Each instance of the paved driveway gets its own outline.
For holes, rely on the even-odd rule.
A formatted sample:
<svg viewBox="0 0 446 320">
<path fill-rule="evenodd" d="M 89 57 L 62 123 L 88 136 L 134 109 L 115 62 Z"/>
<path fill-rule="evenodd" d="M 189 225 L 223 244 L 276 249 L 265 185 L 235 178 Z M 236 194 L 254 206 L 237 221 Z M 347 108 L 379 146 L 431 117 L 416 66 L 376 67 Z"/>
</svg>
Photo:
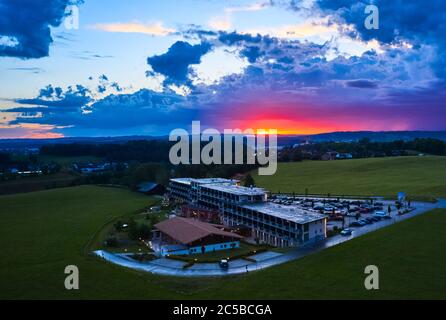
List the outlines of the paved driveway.
<svg viewBox="0 0 446 320">
<path fill-rule="evenodd" d="M 98 256 L 107 261 L 121 266 L 148 272 L 155 274 L 177 276 L 219 276 L 239 274 L 259 270 L 290 261 L 295 260 L 312 253 L 334 246 L 378 229 L 421 214 L 436 208 L 446 208 L 446 199 L 442 199 L 434 204 L 430 203 L 414 202 L 413 205 L 416 209 L 410 213 L 400 216 L 393 214 L 393 219 L 385 220 L 361 227 L 355 228 L 351 228 L 354 232 L 349 236 L 343 236 L 339 235 L 328 238 L 321 242 L 303 247 L 293 249 L 286 253 L 282 254 L 270 251 L 251 256 L 256 262 L 249 261 L 242 259 L 233 260 L 229 262 L 229 268 L 225 270 L 220 268 L 218 263 L 199 263 L 187 268 L 183 268 L 184 262 L 163 258 L 141 263 L 129 258 L 128 255 L 118 254 L 113 254 L 106 251 L 100 250 L 93 252 Z"/>
</svg>

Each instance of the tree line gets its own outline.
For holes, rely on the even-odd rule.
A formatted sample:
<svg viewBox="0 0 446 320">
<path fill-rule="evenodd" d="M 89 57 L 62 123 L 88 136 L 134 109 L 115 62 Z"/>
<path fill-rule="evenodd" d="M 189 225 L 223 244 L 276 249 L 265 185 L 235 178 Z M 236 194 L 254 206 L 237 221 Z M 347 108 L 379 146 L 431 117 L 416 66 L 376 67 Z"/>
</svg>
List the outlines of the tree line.
<svg viewBox="0 0 446 320">
<path fill-rule="evenodd" d="M 288 146 L 281 150 L 279 157 L 279 161 L 299 161 L 307 159 L 319 160 L 323 154 L 328 152 L 349 153 L 355 158 L 380 157 L 410 155 L 418 153 L 422 153 L 434 155 L 446 155 L 446 142 L 441 140 L 429 138 L 419 138 L 409 141 L 399 140 L 388 142 L 374 142 L 366 138 L 353 142 L 335 142 L 331 141 L 314 143 L 295 146 Z"/>
</svg>

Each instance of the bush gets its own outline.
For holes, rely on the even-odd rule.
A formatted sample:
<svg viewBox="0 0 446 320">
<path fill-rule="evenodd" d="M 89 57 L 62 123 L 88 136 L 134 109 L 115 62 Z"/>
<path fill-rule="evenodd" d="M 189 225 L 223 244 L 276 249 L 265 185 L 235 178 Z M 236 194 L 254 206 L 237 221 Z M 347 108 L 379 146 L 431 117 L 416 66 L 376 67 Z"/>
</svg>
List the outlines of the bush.
<svg viewBox="0 0 446 320">
<path fill-rule="evenodd" d="M 151 235 L 151 228 L 145 224 L 141 224 L 140 226 L 139 224 L 138 230 L 137 237 L 143 239 L 149 239 Z"/>
<path fill-rule="evenodd" d="M 109 247 L 117 247 L 118 245 L 118 240 L 114 237 L 109 237 L 109 238 L 105 240 L 105 245 Z"/>
</svg>

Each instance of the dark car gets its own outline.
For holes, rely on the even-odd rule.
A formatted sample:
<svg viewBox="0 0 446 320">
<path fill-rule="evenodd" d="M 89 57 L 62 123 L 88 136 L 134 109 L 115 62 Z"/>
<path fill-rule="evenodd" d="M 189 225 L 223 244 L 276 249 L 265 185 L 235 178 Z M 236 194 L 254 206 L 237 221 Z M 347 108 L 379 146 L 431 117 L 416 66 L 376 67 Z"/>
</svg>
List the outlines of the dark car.
<svg viewBox="0 0 446 320">
<path fill-rule="evenodd" d="M 348 236 L 352 234 L 352 230 L 347 228 L 345 229 L 343 229 L 340 234 L 344 236 Z"/>
<path fill-rule="evenodd" d="M 361 227 L 362 225 L 357 221 L 355 221 L 351 223 L 350 226 L 353 227 Z"/>
<path fill-rule="evenodd" d="M 376 222 L 380 221 L 380 217 L 375 216 L 375 217 L 368 218 L 374 221 L 375 222 Z"/>
<path fill-rule="evenodd" d="M 384 217 L 383 215 L 383 219 L 389 220 L 387 219 L 391 219 L 393 218 L 389 215 L 385 215 Z"/>
<path fill-rule="evenodd" d="M 365 218 L 364 220 L 369 224 L 371 224 L 375 222 L 372 218 Z"/>
<path fill-rule="evenodd" d="M 362 219 L 358 221 L 362 226 L 372 223 L 370 222 L 369 221 L 365 219 Z"/>
<path fill-rule="evenodd" d="M 219 262 L 219 266 L 223 269 L 228 269 L 229 265 L 229 264 L 228 260 L 224 259 L 223 259 Z"/>
</svg>

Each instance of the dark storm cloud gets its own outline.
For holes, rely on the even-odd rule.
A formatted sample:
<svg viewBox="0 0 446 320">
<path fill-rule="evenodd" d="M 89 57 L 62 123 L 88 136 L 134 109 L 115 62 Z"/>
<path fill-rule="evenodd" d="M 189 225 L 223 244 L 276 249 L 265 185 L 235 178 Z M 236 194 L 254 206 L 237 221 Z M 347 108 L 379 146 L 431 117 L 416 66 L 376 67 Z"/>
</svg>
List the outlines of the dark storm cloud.
<svg viewBox="0 0 446 320">
<path fill-rule="evenodd" d="M 152 56 L 147 59 L 147 63 L 151 66 L 154 72 L 164 75 L 167 83 L 183 84 L 188 83 L 189 67 L 201 63 L 201 57 L 210 51 L 212 47 L 210 43 L 204 42 L 196 45 L 192 45 L 187 42 L 182 41 L 178 41 L 170 47 L 166 53 L 159 55 Z"/>
<path fill-rule="evenodd" d="M 357 80 L 346 81 L 347 86 L 352 87 L 369 89 L 373 89 L 378 87 L 377 82 L 361 79 Z"/>
<path fill-rule="evenodd" d="M 25 105 L 37 106 L 36 111 L 43 112 L 59 112 L 63 113 L 69 110 L 79 110 L 87 104 L 92 101 L 89 90 L 81 85 L 71 86 L 64 92 L 61 88 L 48 85 L 40 90 L 38 97 L 29 99 L 17 99 L 14 101 L 18 104 Z M 16 108 L 4 109 L 3 112 L 20 112 L 24 107 L 20 107 Z M 30 111 L 31 108 L 26 108 L 26 111 Z"/>
<path fill-rule="evenodd" d="M 74 4 L 78 4 L 83 1 L 73 0 L 2 0 L 0 3 L 0 37 L 11 39 L 12 43 L 6 44 L 0 44 L 0 56 L 16 57 L 24 59 L 39 58 L 49 56 L 49 46 L 53 41 L 50 28 L 59 26 L 64 18 L 67 5 Z"/>
<path fill-rule="evenodd" d="M 431 65 L 438 76 L 444 78 L 446 77 L 446 57 L 445 53 L 446 47 L 446 1 L 442 0 L 431 0 L 427 1 L 411 0 L 396 0 L 392 1 L 384 0 L 367 1 L 349 0 L 334 1 L 328 0 L 317 0 L 317 4 L 324 13 L 331 13 L 335 16 L 348 23 L 353 24 L 355 28 L 353 36 L 357 36 L 364 40 L 376 39 L 383 43 L 388 44 L 404 40 L 409 41 L 417 47 L 423 44 L 434 46 L 437 50 L 437 56 L 431 61 Z M 379 29 L 366 29 L 364 22 L 366 15 L 364 12 L 365 7 L 370 4 L 375 4 L 379 10 Z M 349 35 L 352 35 L 349 30 Z"/>
</svg>

